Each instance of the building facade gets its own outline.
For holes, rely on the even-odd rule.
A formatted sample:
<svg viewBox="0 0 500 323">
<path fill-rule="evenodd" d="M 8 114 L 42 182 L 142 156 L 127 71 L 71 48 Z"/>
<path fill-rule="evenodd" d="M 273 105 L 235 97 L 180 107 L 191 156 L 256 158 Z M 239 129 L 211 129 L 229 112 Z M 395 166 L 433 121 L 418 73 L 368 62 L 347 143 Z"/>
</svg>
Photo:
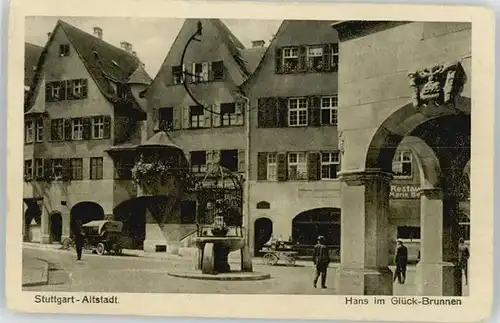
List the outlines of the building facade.
<svg viewBox="0 0 500 323">
<path fill-rule="evenodd" d="M 143 65 L 129 47 L 121 49 L 113 46 L 102 39 L 102 29 L 95 28 L 93 36 L 62 21 L 58 21 L 44 48 L 37 66 L 33 84 L 26 98 L 24 149 L 24 208 L 25 240 L 36 241 L 43 243 L 58 242 L 69 236 L 75 225 L 98 219 L 113 218 L 113 209 L 121 200 L 129 198 L 133 192 L 127 190 L 128 184 L 115 181 L 115 162 L 106 151 L 115 144 L 141 142 L 142 125 L 145 115 L 135 94 L 144 89 L 150 81 Z"/>
<path fill-rule="evenodd" d="M 148 137 L 158 131 L 167 131 L 175 144 L 184 150 L 190 163 L 191 172 L 196 176 L 202 177 L 218 163 L 232 172 L 245 176 L 247 169 L 247 143 L 245 102 L 238 92 L 238 86 L 246 80 L 260 60 L 264 50 L 262 41 L 255 41 L 252 48 L 246 48 L 220 19 L 186 19 L 151 85 L 143 94 L 147 101 L 148 117 Z M 189 246 L 189 236 L 195 232 L 196 213 L 203 212 L 206 203 L 199 201 L 196 194 L 185 196 L 166 224 L 165 235 L 170 244 L 181 242 Z M 197 36 L 198 41 L 192 41 L 186 49 L 189 39 L 198 30 L 198 22 L 202 23 L 202 34 Z M 196 102 L 188 93 L 183 85 L 185 81 Z M 184 61 L 181 66 L 181 60 L 185 51 Z"/>
</svg>

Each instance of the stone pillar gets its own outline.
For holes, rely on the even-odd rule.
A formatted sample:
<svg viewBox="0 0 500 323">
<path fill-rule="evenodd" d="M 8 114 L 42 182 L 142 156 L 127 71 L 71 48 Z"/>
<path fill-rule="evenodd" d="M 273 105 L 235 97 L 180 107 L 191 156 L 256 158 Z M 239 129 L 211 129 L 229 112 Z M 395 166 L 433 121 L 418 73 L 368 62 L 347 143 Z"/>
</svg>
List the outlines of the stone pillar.
<svg viewBox="0 0 500 323">
<path fill-rule="evenodd" d="M 143 248 L 145 252 L 157 252 L 157 246 L 165 247 L 165 252 L 167 247 L 167 242 L 163 233 L 163 231 L 158 222 L 151 213 L 151 211 L 146 207 L 145 222 L 145 239 L 143 244 Z"/>
<path fill-rule="evenodd" d="M 253 270 L 252 262 L 252 258 L 249 244 L 245 242 L 245 245 L 240 249 L 241 259 L 241 271 L 246 272 L 252 272 Z"/>
<path fill-rule="evenodd" d="M 43 200 L 39 201 L 37 201 L 37 204 L 40 209 L 41 213 L 41 220 L 40 233 L 40 243 L 43 244 L 47 244 L 51 243 L 50 230 L 50 215 L 45 205 Z"/>
<path fill-rule="evenodd" d="M 61 214 L 62 220 L 62 230 L 61 243 L 65 239 L 70 237 L 70 233 L 71 219 L 70 211 L 66 208 Z"/>
<path fill-rule="evenodd" d="M 368 170 L 357 172 L 341 172 L 341 178 L 343 182 L 341 204 L 342 211 L 341 216 L 341 265 L 338 271 L 336 286 L 339 295 L 392 295 L 393 290 L 392 273 L 388 267 L 388 261 L 389 257 L 387 228 L 388 224 L 390 181 L 393 175 L 377 170 Z"/>
<path fill-rule="evenodd" d="M 454 267 L 452 263 L 443 261 L 443 195 L 441 189 L 433 188 L 425 188 L 419 190 L 420 201 L 421 205 L 421 219 L 420 260 L 417 266 L 416 284 L 418 296 L 450 296 L 454 295 L 453 281 Z"/>
</svg>

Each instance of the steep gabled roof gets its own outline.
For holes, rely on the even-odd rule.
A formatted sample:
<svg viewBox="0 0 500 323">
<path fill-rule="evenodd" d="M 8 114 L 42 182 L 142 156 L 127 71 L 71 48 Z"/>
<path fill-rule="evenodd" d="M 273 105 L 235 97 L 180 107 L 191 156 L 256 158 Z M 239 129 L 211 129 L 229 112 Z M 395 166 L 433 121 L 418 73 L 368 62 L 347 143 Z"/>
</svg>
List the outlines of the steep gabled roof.
<svg viewBox="0 0 500 323">
<path fill-rule="evenodd" d="M 240 41 L 220 19 L 198 19 L 190 18 L 185 20 L 181 28 L 167 54 L 157 74 L 151 83 L 151 85 L 140 94 L 145 95 L 150 88 L 152 84 L 159 81 L 168 86 L 168 80 L 164 78 L 167 73 L 166 69 L 171 67 L 169 63 L 172 57 L 181 56 L 183 46 L 178 46 L 179 41 L 187 41 L 187 39 L 180 39 L 182 33 L 186 29 L 196 25 L 197 21 L 201 21 L 204 29 L 208 26 L 214 27 L 217 31 L 218 36 L 222 43 L 227 49 L 230 55 L 236 64 L 237 68 L 229 68 L 228 71 L 232 79 L 236 84 L 240 84 L 251 75 L 251 69 L 245 57 L 245 46 Z M 179 60 L 175 65 L 180 64 L 180 57 Z"/>
<path fill-rule="evenodd" d="M 130 84 L 144 84 L 148 85 L 150 84 L 152 80 L 148 73 L 146 72 L 145 68 L 141 64 L 137 70 L 133 72 L 131 76 L 128 79 L 127 83 Z"/>
<path fill-rule="evenodd" d="M 44 48 L 40 46 L 26 42 L 25 43 L 25 57 L 24 74 L 25 72 L 24 79 L 24 86 L 31 86 L 32 81 L 35 74 L 35 69 L 37 65 L 40 56 Z"/>
<path fill-rule="evenodd" d="M 108 43 L 101 39 L 79 29 L 59 19 L 41 55 L 37 65 L 37 70 L 34 79 L 33 88 L 27 100 L 27 104 L 32 105 L 38 93 L 40 82 L 42 78 L 42 68 L 47 54 L 47 50 L 59 28 L 62 29 L 73 46 L 91 76 L 104 96 L 112 103 L 117 102 L 118 98 L 112 87 L 110 82 L 121 83 L 127 83 L 134 72 L 136 72 L 142 65 L 141 61 L 134 55 L 122 49 Z M 137 102 L 133 102 L 130 106 L 136 111 L 143 112 L 140 106 Z"/>
<path fill-rule="evenodd" d="M 267 47 L 260 47 L 256 48 L 249 48 L 242 51 L 243 57 L 245 61 L 246 67 L 249 73 L 252 74 L 258 66 L 261 60 L 267 49 Z"/>
</svg>

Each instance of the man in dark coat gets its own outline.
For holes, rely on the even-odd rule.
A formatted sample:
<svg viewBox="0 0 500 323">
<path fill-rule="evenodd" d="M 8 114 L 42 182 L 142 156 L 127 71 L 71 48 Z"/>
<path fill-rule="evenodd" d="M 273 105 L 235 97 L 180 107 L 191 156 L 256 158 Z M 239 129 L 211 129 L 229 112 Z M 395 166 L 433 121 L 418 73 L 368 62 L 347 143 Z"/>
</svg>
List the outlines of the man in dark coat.
<svg viewBox="0 0 500 323">
<path fill-rule="evenodd" d="M 322 289 L 327 288 L 326 283 L 327 269 L 330 261 L 329 251 L 326 245 L 324 245 L 324 237 L 319 235 L 318 239 L 318 243 L 315 245 L 313 255 L 313 261 L 315 265 L 316 269 L 316 273 L 314 281 L 314 287 L 316 288 L 318 280 L 321 274 L 321 285 Z"/>
<path fill-rule="evenodd" d="M 75 246 L 77 254 L 77 260 L 81 260 L 83 245 L 84 247 L 85 238 L 83 230 L 82 230 L 80 226 L 76 231 L 75 234 Z"/>
<path fill-rule="evenodd" d="M 399 284 L 403 284 L 405 283 L 406 275 L 406 269 L 408 261 L 408 251 L 406 247 L 403 243 L 402 240 L 398 239 L 397 242 L 397 246 L 395 254 L 395 261 L 396 267 L 393 280 L 394 281 L 395 281 L 397 277 Z"/>
<path fill-rule="evenodd" d="M 459 241 L 458 251 L 459 253 L 458 264 L 461 271 L 462 273 L 462 270 L 465 276 L 465 283 L 467 286 L 468 282 L 468 260 L 470 256 L 470 253 L 468 248 L 463 238 L 460 238 Z"/>
</svg>

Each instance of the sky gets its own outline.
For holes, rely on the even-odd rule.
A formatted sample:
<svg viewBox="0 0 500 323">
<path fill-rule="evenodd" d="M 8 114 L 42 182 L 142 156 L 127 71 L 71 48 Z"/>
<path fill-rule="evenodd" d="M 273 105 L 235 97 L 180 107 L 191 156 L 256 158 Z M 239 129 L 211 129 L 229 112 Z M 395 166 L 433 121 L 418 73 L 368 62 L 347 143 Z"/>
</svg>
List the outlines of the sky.
<svg viewBox="0 0 500 323">
<path fill-rule="evenodd" d="M 153 79 L 164 60 L 182 25 L 184 19 L 162 18 L 127 18 L 105 17 L 57 17 L 37 16 L 26 18 L 25 41 L 38 45 L 44 46 L 47 40 L 47 33 L 52 31 L 56 24 L 58 19 L 62 20 L 89 33 L 93 34 L 93 27 L 98 26 L 103 29 L 103 39 L 120 48 L 120 41 L 126 41 L 132 44 L 139 57 L 145 64 L 146 69 Z M 280 26 L 282 20 L 234 20 L 222 20 L 241 42 L 247 47 L 251 47 L 251 40 L 265 40 L 267 45 Z"/>
</svg>

